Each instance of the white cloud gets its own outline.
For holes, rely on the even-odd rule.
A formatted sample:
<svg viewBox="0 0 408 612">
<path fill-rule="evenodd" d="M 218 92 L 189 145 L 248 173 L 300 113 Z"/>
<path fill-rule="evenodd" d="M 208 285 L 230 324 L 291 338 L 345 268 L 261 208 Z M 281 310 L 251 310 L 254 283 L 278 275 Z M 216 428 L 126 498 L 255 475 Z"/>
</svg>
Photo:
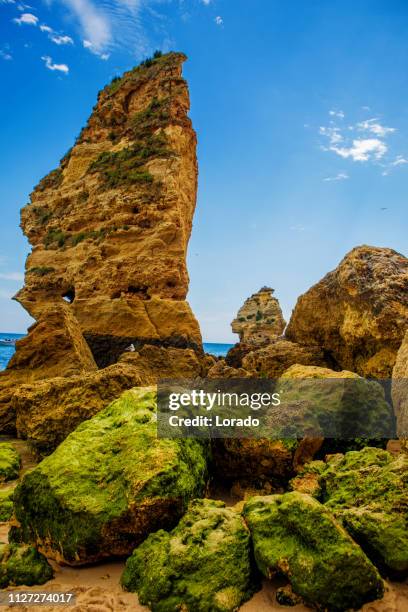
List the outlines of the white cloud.
<svg viewBox="0 0 408 612">
<path fill-rule="evenodd" d="M 31 25 L 36 26 L 39 20 L 36 16 L 30 13 L 23 13 L 20 18 L 14 18 L 13 20 L 16 24 L 21 25 L 25 24 L 26 25 Z"/>
<path fill-rule="evenodd" d="M 343 136 L 341 135 L 340 128 L 336 127 L 330 127 L 320 126 L 319 131 L 320 134 L 328 138 L 330 144 L 335 144 L 339 143 L 343 141 Z"/>
<path fill-rule="evenodd" d="M 339 110 L 338 111 L 334 110 L 330 110 L 329 113 L 330 116 L 335 117 L 341 119 L 342 119 L 345 117 L 345 113 L 343 111 Z"/>
<path fill-rule="evenodd" d="M 0 273 L 0 279 L 4 280 L 15 281 L 19 281 L 19 282 L 24 280 L 24 274 L 19 272 L 11 272 L 7 273 Z"/>
<path fill-rule="evenodd" d="M 366 120 L 362 122 L 357 123 L 357 129 L 360 131 L 366 131 L 371 133 L 381 138 L 386 137 L 387 135 L 396 131 L 396 129 L 394 128 L 383 126 L 379 123 L 377 118 L 371 118 L 373 119 Z"/>
<path fill-rule="evenodd" d="M 394 161 L 392 163 L 391 161 L 391 166 L 398 166 L 403 165 L 408 163 L 408 160 L 401 155 L 398 155 Z"/>
<path fill-rule="evenodd" d="M 52 71 L 57 71 L 65 73 L 63 74 L 68 74 L 69 72 L 69 67 L 65 64 L 55 64 L 50 56 L 42 56 L 41 58 L 45 63 L 46 68 L 47 68 Z"/>
<path fill-rule="evenodd" d="M 73 40 L 70 36 L 64 35 L 52 35 L 50 38 L 55 44 L 60 45 L 73 44 Z"/>
<path fill-rule="evenodd" d="M 327 177 L 323 179 L 323 180 L 327 182 L 336 181 L 346 180 L 349 179 L 349 175 L 347 173 L 341 172 L 336 175 L 332 177 Z"/>
<path fill-rule="evenodd" d="M 41 31 L 48 33 L 52 33 L 53 31 L 53 29 L 49 26 L 45 24 L 42 24 L 39 26 Z"/>
<path fill-rule="evenodd" d="M 3 50 L 0 50 L 0 58 L 4 60 L 8 61 L 13 59 L 12 55 L 8 52 Z"/>
<path fill-rule="evenodd" d="M 201 0 L 202 3 L 207 6 L 210 4 L 212 0 Z"/>
<path fill-rule="evenodd" d="M 223 18 L 220 16 L 216 16 L 214 20 L 216 24 L 216 25 L 220 26 L 223 25 Z"/>
<path fill-rule="evenodd" d="M 88 48 L 96 53 L 100 53 L 108 47 L 112 41 L 112 32 L 111 23 L 109 17 L 105 12 L 102 7 L 98 7 L 89 0 L 63 0 L 64 3 L 70 10 L 79 22 L 81 28 L 86 40 L 91 44 L 85 48 Z"/>
<path fill-rule="evenodd" d="M 328 148 L 343 158 L 350 158 L 354 161 L 359 161 L 380 160 L 386 153 L 388 149 L 387 145 L 382 140 L 372 138 L 374 139 L 354 139 L 350 147 L 341 147 L 333 145 Z"/>
</svg>

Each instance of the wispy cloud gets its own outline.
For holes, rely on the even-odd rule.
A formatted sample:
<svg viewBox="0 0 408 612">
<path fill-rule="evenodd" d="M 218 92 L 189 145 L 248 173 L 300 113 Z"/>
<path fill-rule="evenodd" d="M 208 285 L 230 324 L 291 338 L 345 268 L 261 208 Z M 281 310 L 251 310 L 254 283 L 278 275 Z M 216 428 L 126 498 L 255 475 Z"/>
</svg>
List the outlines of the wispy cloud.
<svg viewBox="0 0 408 612">
<path fill-rule="evenodd" d="M 3 280 L 12 281 L 16 281 L 20 282 L 24 280 L 24 276 L 23 273 L 17 272 L 9 272 L 7 273 L 0 273 L 0 279 Z"/>
<path fill-rule="evenodd" d="M 112 27 L 110 18 L 104 9 L 105 5 L 99 6 L 88 0 L 61 0 L 65 4 L 77 21 L 78 21 L 84 37 L 90 44 L 88 48 L 96 53 L 100 53 L 112 43 Z"/>
<path fill-rule="evenodd" d="M 394 128 L 384 126 L 379 123 L 377 118 L 371 118 L 373 119 L 366 120 L 362 122 L 357 123 L 357 130 L 362 131 L 370 132 L 375 135 L 382 138 L 396 131 L 396 129 Z"/>
<path fill-rule="evenodd" d="M 404 165 L 408 163 L 408 161 L 404 156 L 400 155 L 399 155 L 394 159 L 396 160 L 392 161 L 390 165 L 395 167 L 396 166 Z"/>
<path fill-rule="evenodd" d="M 389 162 L 390 145 L 386 139 L 397 131 L 395 127 L 390 127 L 382 124 L 380 119 L 376 117 L 350 124 L 343 122 L 346 116 L 343 111 L 335 110 L 330 110 L 328 114 L 331 119 L 328 125 L 319 126 L 319 133 L 326 141 L 321 147 L 323 150 L 332 152 L 344 159 L 348 159 L 354 162 L 372 163 L 385 167 L 405 164 L 403 156 L 397 156 L 393 162 Z M 338 177 L 329 177 L 323 180 L 341 180 L 343 173 L 339 173 Z"/>
<path fill-rule="evenodd" d="M 9 61 L 13 59 L 12 54 L 5 50 L 0 50 L 0 58 L 4 60 Z"/>
<path fill-rule="evenodd" d="M 58 45 L 74 44 L 72 43 L 74 43 L 73 39 L 69 36 L 65 35 L 59 35 L 55 34 L 50 36 L 51 41 Z"/>
<path fill-rule="evenodd" d="M 48 56 L 42 56 L 41 58 L 45 63 L 46 68 L 52 71 L 58 71 L 68 75 L 69 72 L 69 67 L 65 64 L 59 64 L 53 63 L 52 57 Z"/>
<path fill-rule="evenodd" d="M 39 27 L 42 32 L 51 33 L 53 32 L 53 29 L 49 26 L 45 24 L 41 24 Z"/>
<path fill-rule="evenodd" d="M 345 117 L 345 113 L 343 111 L 339 110 L 330 110 L 329 113 L 330 116 L 335 117 L 341 119 L 342 119 Z"/>
<path fill-rule="evenodd" d="M 201 0 L 202 3 L 207 6 L 210 5 L 210 4 L 212 0 Z"/>
<path fill-rule="evenodd" d="M 224 22 L 222 17 L 220 16 L 216 16 L 214 20 L 216 24 L 216 25 L 221 26 L 222 26 Z"/>
<path fill-rule="evenodd" d="M 327 182 L 336 181 L 340 181 L 349 179 L 349 175 L 347 173 L 341 172 L 335 175 L 336 176 L 328 177 L 324 178 L 323 181 Z"/>
<path fill-rule="evenodd" d="M 357 139 L 353 140 L 352 145 L 348 147 L 344 147 L 333 145 L 328 148 L 346 160 L 348 157 L 354 161 L 359 161 L 363 162 L 371 160 L 380 160 L 386 153 L 388 149 L 387 145 L 379 139 Z"/>
<path fill-rule="evenodd" d="M 19 25 L 31 25 L 35 26 L 37 25 L 39 20 L 38 17 L 30 13 L 23 13 L 19 18 L 15 18 L 13 19 L 14 23 L 18 24 Z"/>
</svg>

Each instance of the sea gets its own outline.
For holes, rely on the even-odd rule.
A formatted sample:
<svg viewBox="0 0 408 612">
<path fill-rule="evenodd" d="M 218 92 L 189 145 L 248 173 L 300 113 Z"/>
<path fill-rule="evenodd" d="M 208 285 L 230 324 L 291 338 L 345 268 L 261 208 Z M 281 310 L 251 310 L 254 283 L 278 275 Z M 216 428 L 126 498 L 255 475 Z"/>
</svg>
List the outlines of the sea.
<svg viewBox="0 0 408 612">
<path fill-rule="evenodd" d="M 205 343 L 203 344 L 205 352 L 209 353 L 216 356 L 225 356 L 229 349 L 233 346 L 232 344 L 214 343 Z M 15 350 L 14 346 L 4 346 L 0 345 L 0 371 L 5 369 Z M 10 333 L 0 333 L 0 339 L 4 338 L 17 339 L 24 337 L 22 334 Z"/>
<path fill-rule="evenodd" d="M 4 346 L 0 345 L 0 371 L 5 369 L 15 350 L 14 346 Z M 23 337 L 23 334 L 9 333 L 0 333 L 0 339 L 13 339 L 17 340 Z"/>
</svg>

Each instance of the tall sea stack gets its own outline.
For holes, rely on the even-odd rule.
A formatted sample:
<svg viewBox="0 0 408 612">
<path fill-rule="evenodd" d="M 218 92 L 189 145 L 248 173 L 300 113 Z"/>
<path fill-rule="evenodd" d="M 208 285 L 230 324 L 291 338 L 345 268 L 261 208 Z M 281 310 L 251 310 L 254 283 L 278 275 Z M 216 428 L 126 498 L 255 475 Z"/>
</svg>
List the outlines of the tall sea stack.
<svg viewBox="0 0 408 612">
<path fill-rule="evenodd" d="M 131 343 L 137 350 L 148 345 L 202 351 L 202 341 L 198 324 L 186 300 L 189 279 L 186 264 L 186 254 L 196 202 L 197 180 L 196 136 L 189 118 L 189 95 L 186 81 L 182 77 L 182 65 L 186 57 L 179 53 L 169 53 L 146 61 L 136 68 L 115 79 L 100 92 L 91 116 L 71 149 L 62 159 L 60 165 L 41 180 L 31 195 L 31 202 L 23 208 L 21 226 L 33 249 L 26 261 L 25 285 L 15 297 L 36 321 L 28 336 L 17 344 L 17 350 L 7 369 L 0 378 L 0 413 L 6 411 L 16 386 L 52 377 L 77 375 L 114 365 Z"/>
</svg>

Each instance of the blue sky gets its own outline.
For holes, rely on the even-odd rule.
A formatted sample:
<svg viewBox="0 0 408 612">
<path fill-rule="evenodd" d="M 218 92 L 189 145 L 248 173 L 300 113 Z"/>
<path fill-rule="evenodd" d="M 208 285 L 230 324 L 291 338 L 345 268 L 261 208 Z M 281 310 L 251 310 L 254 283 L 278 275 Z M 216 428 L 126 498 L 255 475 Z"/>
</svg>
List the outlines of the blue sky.
<svg viewBox="0 0 408 612">
<path fill-rule="evenodd" d="M 0 0 L 0 46 L 2 141 L 0 156 L 0 331 L 23 332 L 31 321 L 20 305 L 9 299 L 22 284 L 24 263 L 29 247 L 19 228 L 19 212 L 37 181 L 55 166 L 73 142 L 91 111 L 98 90 L 110 79 L 158 49 L 184 51 L 189 57 L 184 73 L 189 82 L 192 106 L 191 115 L 199 139 L 199 196 L 189 254 L 190 289 L 189 300 L 201 324 L 205 341 L 236 341 L 229 324 L 244 299 L 263 285 L 273 286 L 288 318 L 298 296 L 337 264 L 347 251 L 360 243 L 391 247 L 407 255 L 408 137 L 407 73 L 408 57 L 408 6 L 404 0 L 102 0 L 58 0 L 21 2 Z"/>
</svg>

